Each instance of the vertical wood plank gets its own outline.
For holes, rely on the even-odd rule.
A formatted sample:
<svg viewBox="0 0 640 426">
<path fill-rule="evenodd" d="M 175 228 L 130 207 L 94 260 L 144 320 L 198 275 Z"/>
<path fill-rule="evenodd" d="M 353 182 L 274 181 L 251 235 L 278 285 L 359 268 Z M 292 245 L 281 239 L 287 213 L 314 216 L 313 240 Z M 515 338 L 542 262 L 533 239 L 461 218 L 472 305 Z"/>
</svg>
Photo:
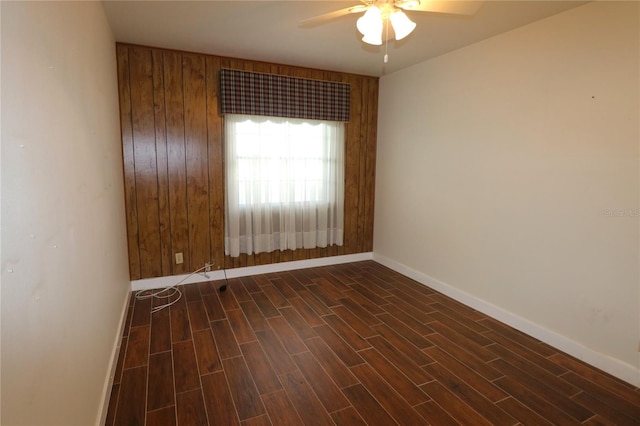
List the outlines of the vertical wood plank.
<svg viewBox="0 0 640 426">
<path fill-rule="evenodd" d="M 117 64 L 120 111 L 121 134 L 123 147 L 123 157 L 124 185 L 127 231 L 130 277 L 133 281 L 141 278 L 139 246 L 138 241 L 138 215 L 136 201 L 136 190 L 135 171 L 132 130 L 130 80 L 129 63 L 129 47 L 117 45 Z"/>
<path fill-rule="evenodd" d="M 225 190 L 223 144 L 223 122 L 219 112 L 218 79 L 221 66 L 221 59 L 214 57 L 206 57 L 206 88 L 207 122 L 208 158 L 210 196 L 209 201 L 209 208 L 210 216 L 209 221 L 210 229 L 211 259 L 214 265 L 214 269 L 224 268 L 224 198 Z"/>
<path fill-rule="evenodd" d="M 362 85 L 360 80 L 350 76 L 347 81 L 351 86 L 351 103 L 350 120 L 346 129 L 345 152 L 345 196 L 344 205 L 345 209 L 344 226 L 344 254 L 351 254 L 356 252 L 358 240 L 358 211 L 360 192 L 360 142 L 361 128 L 360 130 L 361 98 Z"/>
<path fill-rule="evenodd" d="M 374 213 L 375 205 L 375 173 L 377 146 L 377 127 L 378 111 L 377 113 L 379 83 L 377 78 L 368 78 L 368 84 L 367 97 L 364 99 L 367 106 L 367 118 L 366 127 L 367 131 L 365 165 L 365 183 L 364 192 L 365 196 L 364 215 L 361 219 L 364 224 L 364 233 L 362 236 L 362 241 L 361 252 L 368 252 L 373 250 Z"/>
<path fill-rule="evenodd" d="M 158 185 L 156 159 L 154 113 L 153 86 L 151 49 L 135 48 L 130 50 L 130 62 L 131 84 L 133 145 L 136 185 L 136 200 L 138 211 L 140 258 L 142 276 L 160 276 L 162 271 L 161 265 L 158 202 Z"/>
<path fill-rule="evenodd" d="M 169 199 L 169 185 L 166 128 L 165 111 L 164 65 L 163 54 L 161 50 L 153 49 L 152 54 L 153 90 L 154 106 L 155 141 L 157 169 L 158 195 L 158 206 L 160 241 L 160 252 L 158 253 L 161 261 L 162 276 L 166 276 L 171 275 L 172 267 L 171 242 L 170 216 Z"/>
<path fill-rule="evenodd" d="M 167 151 L 168 163 L 169 193 L 172 256 L 171 261 L 173 275 L 187 272 L 186 263 L 180 264 L 174 264 L 174 254 L 181 253 L 188 256 L 189 241 L 188 236 L 187 213 L 186 176 L 185 164 L 186 158 L 185 146 L 184 109 L 182 85 L 182 77 L 181 54 L 171 51 L 164 51 L 164 71 L 165 93 Z"/>
<path fill-rule="evenodd" d="M 209 191 L 207 134 L 206 115 L 205 66 L 204 55 L 182 54 L 183 76 L 185 133 L 188 229 L 189 246 L 188 257 L 184 262 L 189 265 L 191 271 L 203 267 L 210 259 L 209 218 Z"/>
</svg>

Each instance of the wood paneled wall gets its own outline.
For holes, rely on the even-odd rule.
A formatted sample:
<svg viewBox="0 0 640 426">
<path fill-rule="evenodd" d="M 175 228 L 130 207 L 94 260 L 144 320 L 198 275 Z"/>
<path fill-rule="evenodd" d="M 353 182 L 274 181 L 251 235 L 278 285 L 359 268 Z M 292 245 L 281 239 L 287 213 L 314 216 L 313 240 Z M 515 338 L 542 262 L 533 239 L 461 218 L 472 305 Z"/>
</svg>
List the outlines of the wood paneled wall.
<svg viewBox="0 0 640 426">
<path fill-rule="evenodd" d="M 211 261 L 214 269 L 241 267 L 329 256 L 367 252 L 372 250 L 378 89 L 378 78 L 362 76 L 199 54 L 122 44 L 117 44 L 117 54 L 130 272 L 131 280 L 188 273 Z M 234 259 L 224 255 L 224 199 L 223 118 L 219 113 L 218 89 L 220 68 L 230 68 L 316 79 L 347 82 L 351 84 L 351 119 L 346 128 L 345 208 L 344 246 L 244 255 Z M 175 264 L 175 253 L 183 253 L 184 264 Z"/>
</svg>

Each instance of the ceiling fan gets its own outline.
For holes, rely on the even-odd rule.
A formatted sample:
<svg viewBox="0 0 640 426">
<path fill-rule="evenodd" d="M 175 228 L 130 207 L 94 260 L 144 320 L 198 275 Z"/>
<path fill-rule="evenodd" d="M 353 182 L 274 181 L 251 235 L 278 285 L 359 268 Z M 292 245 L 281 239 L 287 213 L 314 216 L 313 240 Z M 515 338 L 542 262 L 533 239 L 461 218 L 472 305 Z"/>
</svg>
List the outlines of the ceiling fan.
<svg viewBox="0 0 640 426">
<path fill-rule="evenodd" d="M 418 12 L 427 12 L 466 15 L 474 15 L 483 3 L 482 0 L 461 1 L 443 0 L 361 0 L 362 4 L 338 10 L 304 20 L 300 22 L 300 26 L 313 26 L 321 24 L 329 20 L 349 14 L 364 13 L 357 21 L 356 25 L 359 32 L 363 35 L 362 40 L 366 43 L 374 45 L 381 45 L 383 41 L 383 31 L 386 27 L 384 38 L 387 42 L 391 38 L 401 40 L 412 32 L 416 26 L 403 11 Z M 389 33 L 389 22 L 393 31 L 393 38 Z"/>
</svg>

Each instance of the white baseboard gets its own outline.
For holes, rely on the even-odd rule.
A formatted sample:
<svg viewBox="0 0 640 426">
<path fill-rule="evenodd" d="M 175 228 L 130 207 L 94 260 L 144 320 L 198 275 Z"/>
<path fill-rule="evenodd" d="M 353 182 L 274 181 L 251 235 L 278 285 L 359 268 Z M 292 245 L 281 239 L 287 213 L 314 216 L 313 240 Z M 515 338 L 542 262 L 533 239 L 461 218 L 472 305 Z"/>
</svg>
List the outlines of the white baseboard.
<svg viewBox="0 0 640 426">
<path fill-rule="evenodd" d="M 619 360 L 593 350 L 581 344 L 508 311 L 431 277 L 428 275 L 385 257 L 374 253 L 373 260 L 448 296 L 483 313 L 581 360 L 637 387 L 640 386 L 640 369 Z"/>
<path fill-rule="evenodd" d="M 226 277 L 231 278 L 285 271 L 331 265 L 369 260 L 373 260 L 373 253 L 367 252 L 354 254 L 295 261 L 285 262 L 256 266 L 237 268 L 226 270 Z M 131 290 L 136 291 L 143 290 L 160 289 L 175 285 L 178 283 L 185 284 L 195 283 L 216 280 L 220 280 L 226 278 L 222 269 L 205 273 L 179 275 L 131 281 Z"/>
<path fill-rule="evenodd" d="M 97 425 L 104 425 L 106 421 L 112 386 L 113 386 L 115 372 L 117 364 L 122 338 L 122 334 L 124 330 L 128 309 L 130 301 L 131 293 L 127 292 L 121 312 L 119 325 L 110 359 L 110 366 L 107 371 L 107 375 L 105 379 L 105 384 L 102 393 L 102 403 L 98 411 Z"/>
</svg>

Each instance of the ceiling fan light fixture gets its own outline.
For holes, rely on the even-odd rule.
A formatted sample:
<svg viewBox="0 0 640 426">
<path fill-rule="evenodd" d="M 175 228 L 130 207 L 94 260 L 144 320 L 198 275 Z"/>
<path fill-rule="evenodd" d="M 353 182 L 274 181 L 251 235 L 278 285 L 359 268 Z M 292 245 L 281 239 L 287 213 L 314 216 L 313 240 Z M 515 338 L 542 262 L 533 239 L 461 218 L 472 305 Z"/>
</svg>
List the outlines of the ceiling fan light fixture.
<svg viewBox="0 0 640 426">
<path fill-rule="evenodd" d="M 381 10 L 377 6 L 372 6 L 367 10 L 363 16 L 358 19 L 356 25 L 358 30 L 363 36 L 362 40 L 366 43 L 374 45 L 382 45 L 382 38 L 383 22 Z"/>
<path fill-rule="evenodd" d="M 411 10 L 416 8 L 420 5 L 420 1 L 418 0 L 407 0 L 405 1 L 400 3 L 396 3 L 398 7 L 400 7 L 406 10 Z"/>
<path fill-rule="evenodd" d="M 404 38 L 408 35 L 415 29 L 416 25 L 414 22 L 409 19 L 405 13 L 399 10 L 395 10 L 390 16 L 391 23 L 394 30 L 396 40 L 400 40 Z"/>
</svg>

